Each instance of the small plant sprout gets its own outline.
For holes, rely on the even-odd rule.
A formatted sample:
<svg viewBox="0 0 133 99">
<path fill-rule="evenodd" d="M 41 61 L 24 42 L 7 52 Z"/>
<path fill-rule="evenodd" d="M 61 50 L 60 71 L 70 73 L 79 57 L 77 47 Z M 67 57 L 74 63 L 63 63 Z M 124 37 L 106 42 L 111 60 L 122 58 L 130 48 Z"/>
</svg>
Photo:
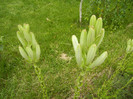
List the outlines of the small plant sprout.
<svg viewBox="0 0 133 99">
<path fill-rule="evenodd" d="M 133 40 L 130 39 L 127 41 L 127 45 L 126 52 L 129 53 L 133 52 Z"/>
<path fill-rule="evenodd" d="M 30 33 L 30 28 L 28 24 L 23 24 L 23 27 L 22 25 L 18 25 L 19 32 L 18 30 L 17 32 L 17 36 L 19 40 L 20 41 L 22 46 L 19 46 L 19 51 L 22 57 L 26 60 L 32 64 L 33 64 L 36 75 L 37 73 L 38 80 L 39 80 L 43 95 L 43 98 L 47 99 L 45 98 L 49 97 L 47 96 L 47 92 L 46 87 L 43 80 L 43 76 L 41 74 L 41 69 L 35 64 L 39 61 L 41 50 L 40 52 L 40 47 L 35 38 L 34 34 L 31 32 Z"/>
<path fill-rule="evenodd" d="M 127 42 L 127 45 L 125 58 L 126 60 L 127 56 L 132 56 L 133 55 L 132 51 L 133 53 L 133 39 L 129 39 Z M 133 76 L 133 66 L 131 65 L 132 66 L 128 66 L 126 67 L 126 71 L 128 74 L 132 74 Z"/>
<path fill-rule="evenodd" d="M 104 62 L 108 55 L 107 51 L 103 52 L 100 56 L 95 59 L 96 52 L 104 37 L 105 32 L 104 28 L 102 28 L 103 23 L 102 22 L 102 18 L 98 18 L 97 20 L 95 15 L 92 15 L 91 19 L 90 20 L 90 24 L 88 34 L 87 32 L 84 28 L 84 30 L 82 30 L 80 38 L 80 42 L 78 42 L 78 40 L 76 36 L 74 34 L 72 37 L 72 43 L 74 48 L 76 60 L 77 63 L 81 72 L 80 73 L 78 78 L 77 79 L 77 84 L 75 88 L 75 94 L 74 98 L 79 98 L 80 94 L 80 88 L 82 87 L 83 83 L 83 77 L 86 73 L 88 71 L 92 68 L 93 68 L 100 65 Z"/>
</svg>

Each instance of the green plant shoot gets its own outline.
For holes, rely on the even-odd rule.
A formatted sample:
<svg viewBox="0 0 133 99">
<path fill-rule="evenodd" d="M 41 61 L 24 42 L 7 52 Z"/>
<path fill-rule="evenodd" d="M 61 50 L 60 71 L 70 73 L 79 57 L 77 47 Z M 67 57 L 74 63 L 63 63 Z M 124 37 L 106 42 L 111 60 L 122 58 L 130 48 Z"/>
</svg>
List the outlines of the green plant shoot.
<svg viewBox="0 0 133 99">
<path fill-rule="evenodd" d="M 126 55 L 126 56 L 129 55 L 131 56 L 133 53 L 132 54 L 133 50 L 133 39 L 129 39 L 127 42 Z M 126 72 L 129 74 L 132 74 L 133 76 L 133 66 L 131 66 L 133 65 L 129 66 L 126 68 Z"/>
<path fill-rule="evenodd" d="M 41 74 L 41 69 L 35 64 L 39 61 L 41 50 L 40 52 L 40 47 L 36 40 L 36 39 L 33 33 L 31 31 L 30 33 L 30 28 L 28 24 L 23 24 L 23 27 L 22 25 L 18 25 L 19 32 L 18 30 L 17 32 L 17 36 L 19 40 L 20 41 L 22 46 L 19 46 L 19 51 L 22 57 L 26 60 L 32 64 L 33 64 L 36 75 L 37 73 L 38 80 L 39 80 L 43 95 L 43 98 L 47 99 L 48 98 L 47 93 L 46 87 L 43 80 L 43 76 Z"/>
<path fill-rule="evenodd" d="M 80 73 L 78 78 L 77 79 L 77 85 L 76 85 L 74 98 L 79 98 L 80 94 L 80 90 L 83 84 L 83 77 L 86 73 L 88 71 L 92 68 L 93 68 L 100 65 L 104 62 L 108 55 L 107 51 L 103 52 L 99 57 L 95 58 L 96 52 L 99 46 L 103 40 L 105 32 L 104 28 L 102 28 L 103 25 L 102 18 L 98 18 L 97 20 L 95 15 L 91 15 L 93 16 L 90 19 L 90 24 L 88 34 L 87 32 L 84 28 L 84 30 L 82 30 L 80 38 L 80 42 L 78 42 L 78 40 L 76 36 L 74 34 L 72 37 L 72 43 L 74 48 L 76 60 L 77 63 L 81 72 Z"/>
</svg>

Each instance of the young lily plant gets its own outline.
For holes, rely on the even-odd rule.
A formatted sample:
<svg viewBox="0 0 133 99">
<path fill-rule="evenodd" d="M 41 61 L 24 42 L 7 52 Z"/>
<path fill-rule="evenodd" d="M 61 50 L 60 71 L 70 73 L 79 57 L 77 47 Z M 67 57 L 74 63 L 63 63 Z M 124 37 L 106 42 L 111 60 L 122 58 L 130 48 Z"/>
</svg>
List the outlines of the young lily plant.
<svg viewBox="0 0 133 99">
<path fill-rule="evenodd" d="M 30 33 L 29 26 L 28 24 L 24 24 L 23 26 L 19 25 L 18 24 L 19 31 L 17 31 L 17 36 L 22 45 L 22 48 L 20 45 L 19 48 L 20 53 L 24 59 L 30 62 L 35 63 L 39 60 L 40 56 L 40 47 L 35 38 L 34 34 L 31 32 Z"/>
<path fill-rule="evenodd" d="M 125 58 L 125 60 L 128 55 L 131 56 L 133 53 L 132 54 L 133 50 L 133 39 L 129 39 L 127 42 L 127 45 Z M 133 65 L 129 66 L 126 68 L 126 72 L 129 74 L 133 75 L 133 66 L 131 66 Z"/>
<path fill-rule="evenodd" d="M 127 46 L 126 51 L 128 54 L 132 52 L 133 52 L 133 39 L 131 40 L 130 38 L 127 42 Z"/>
<path fill-rule="evenodd" d="M 33 64 L 36 75 L 37 73 L 38 80 L 39 80 L 43 95 L 43 98 L 47 99 L 47 92 L 46 87 L 43 80 L 43 76 L 41 74 L 41 69 L 35 64 L 39 61 L 41 50 L 40 52 L 40 47 L 35 38 L 34 34 L 31 32 L 30 33 L 30 29 L 29 24 L 23 24 L 23 27 L 22 25 L 18 25 L 19 32 L 18 30 L 17 32 L 17 36 L 20 42 L 21 42 L 21 46 L 19 46 L 19 51 L 22 57 L 26 60 L 32 64 Z"/>
<path fill-rule="evenodd" d="M 93 68 L 100 65 L 104 62 L 108 55 L 107 51 L 103 52 L 99 57 L 95 58 L 96 54 L 96 52 L 104 37 L 105 32 L 104 28 L 102 28 L 103 25 L 102 18 L 98 18 L 97 20 L 95 15 L 92 15 L 90 19 L 89 28 L 88 34 L 87 32 L 84 28 L 84 31 L 83 29 L 80 36 L 80 40 L 78 43 L 78 40 L 76 36 L 74 34 L 72 37 L 72 42 L 74 49 L 75 53 L 76 61 L 80 70 L 81 71 L 79 76 L 77 80 L 77 84 L 75 88 L 75 94 L 74 98 L 78 98 L 80 95 L 80 88 L 82 87 L 83 81 L 83 77 L 86 73 L 88 71 L 92 68 Z"/>
</svg>

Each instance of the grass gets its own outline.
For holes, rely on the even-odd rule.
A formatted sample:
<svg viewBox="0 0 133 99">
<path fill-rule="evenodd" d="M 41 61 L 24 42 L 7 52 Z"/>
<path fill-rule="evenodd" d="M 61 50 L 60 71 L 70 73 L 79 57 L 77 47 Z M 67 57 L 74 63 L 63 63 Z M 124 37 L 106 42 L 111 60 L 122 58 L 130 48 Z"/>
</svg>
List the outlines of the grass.
<svg viewBox="0 0 133 99">
<path fill-rule="evenodd" d="M 19 41 L 16 35 L 16 31 L 18 30 L 17 25 L 20 24 L 27 23 L 31 26 L 31 31 L 36 35 L 37 40 L 41 47 L 41 59 L 39 63 L 42 70 L 44 76 L 44 80 L 47 85 L 48 90 L 48 94 L 51 99 L 59 99 L 72 98 L 74 91 L 75 80 L 78 74 L 77 64 L 74 57 L 74 53 L 71 42 L 71 37 L 74 33 L 78 38 L 80 34 L 82 28 L 88 28 L 88 24 L 80 26 L 78 22 L 79 1 L 77 0 L 20 0 L 1 0 L 0 5 L 0 35 L 4 35 L 4 50 L 1 54 L 1 58 L 0 63 L 1 67 L 0 80 L 0 99 L 17 99 L 21 97 L 21 99 L 41 99 L 42 97 L 40 86 L 32 66 L 26 62 L 24 60 L 19 53 L 18 49 Z M 133 25 L 132 25 L 122 30 L 112 31 L 106 31 L 106 34 L 104 40 L 101 45 L 98 54 L 102 53 L 103 51 L 108 50 L 109 56 L 105 63 L 100 67 L 110 66 L 109 62 L 114 60 L 122 56 L 126 48 L 126 42 L 128 38 L 133 38 Z M 73 59 L 65 61 L 59 57 L 63 52 Z M 129 97 L 133 97 L 131 94 Z"/>
</svg>

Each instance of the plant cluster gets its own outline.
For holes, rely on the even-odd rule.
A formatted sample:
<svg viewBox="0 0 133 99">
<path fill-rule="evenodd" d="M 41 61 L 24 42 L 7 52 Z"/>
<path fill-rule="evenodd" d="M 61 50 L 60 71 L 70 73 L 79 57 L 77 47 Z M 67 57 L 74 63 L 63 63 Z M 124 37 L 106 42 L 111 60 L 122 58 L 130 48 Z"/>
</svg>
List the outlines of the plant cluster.
<svg viewBox="0 0 133 99">
<path fill-rule="evenodd" d="M 122 90 L 129 86 L 129 82 L 130 84 L 133 80 L 132 73 L 133 75 L 133 66 L 131 65 L 129 60 L 132 60 L 129 58 L 132 58 L 133 46 L 133 40 L 129 39 L 127 42 L 127 46 L 126 51 L 124 54 L 123 59 L 119 61 L 115 70 L 111 76 L 108 80 L 104 81 L 103 85 L 99 88 L 98 87 L 97 96 L 99 98 L 115 98 L 122 97 L 122 96 L 118 95 L 124 91 Z M 118 87 L 117 89 L 112 87 L 116 86 Z M 129 77 L 128 79 L 126 78 Z M 121 82 L 122 84 L 119 83 Z"/>
<path fill-rule="evenodd" d="M 108 56 L 108 55 L 107 51 L 104 51 L 100 56 L 96 57 L 96 52 L 97 52 L 100 45 L 103 40 L 105 32 L 104 28 L 103 27 L 103 23 L 102 18 L 98 18 L 97 20 L 95 15 L 92 15 L 90 19 L 89 28 L 88 33 L 86 29 L 82 30 L 80 37 L 80 42 L 74 34 L 72 37 L 72 42 L 75 53 L 76 61 L 77 62 L 79 71 L 80 71 L 76 81 L 74 95 L 74 99 L 80 98 L 80 92 L 83 85 L 84 79 L 87 73 L 97 66 L 101 65 L 105 60 Z M 38 68 L 40 67 L 36 65 L 39 60 L 41 51 L 40 52 L 40 47 L 36 40 L 36 39 L 33 33 L 31 32 L 28 24 L 24 24 L 22 27 L 22 25 L 18 25 L 19 31 L 17 32 L 17 36 L 20 42 L 21 42 L 21 46 L 19 46 L 19 51 L 22 57 L 27 61 L 31 63 L 34 67 L 35 72 L 37 76 L 42 90 L 43 96 L 44 99 L 48 99 L 49 98 L 47 94 L 47 89 L 43 79 L 43 75 L 41 73 L 41 68 Z M 125 60 L 127 60 L 127 55 L 129 55 L 133 50 L 133 40 L 130 39 L 127 43 L 127 47 L 126 52 L 127 52 L 125 56 L 120 65 L 116 70 L 112 76 L 107 80 L 106 80 L 100 88 L 98 88 L 97 93 L 97 97 L 102 98 L 117 97 L 118 93 L 128 85 L 133 79 L 133 77 L 123 86 L 119 89 L 115 91 L 113 95 L 109 96 L 108 95 L 108 91 L 113 87 L 111 86 L 115 83 L 111 83 L 116 80 L 114 79 L 117 78 L 121 71 L 122 72 L 129 71 L 129 68 L 126 68 Z"/>
<path fill-rule="evenodd" d="M 132 7 L 133 3 L 132 0 L 90 0 L 86 2 L 87 4 L 87 6 L 82 6 L 84 7 L 83 10 L 84 8 L 83 13 L 83 19 L 86 21 L 88 21 L 90 16 L 93 14 L 95 14 L 95 15 L 103 18 L 103 21 L 106 26 L 110 26 L 106 28 L 114 28 L 114 29 L 122 26 L 122 28 L 124 24 L 125 25 L 124 23 L 128 21 L 127 17 L 128 17 L 131 12 L 132 14 Z"/>
</svg>

